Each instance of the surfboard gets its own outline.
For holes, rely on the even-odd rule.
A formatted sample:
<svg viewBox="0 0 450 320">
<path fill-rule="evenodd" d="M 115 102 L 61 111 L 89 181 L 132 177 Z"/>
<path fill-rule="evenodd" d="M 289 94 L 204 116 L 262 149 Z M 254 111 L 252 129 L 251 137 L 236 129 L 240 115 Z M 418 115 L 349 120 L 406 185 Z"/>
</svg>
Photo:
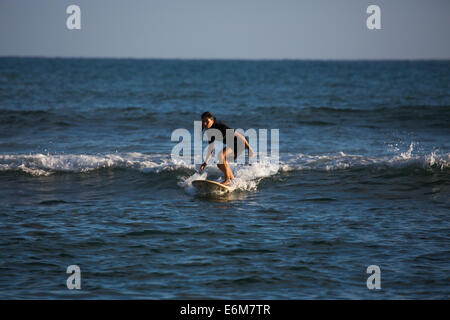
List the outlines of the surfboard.
<svg viewBox="0 0 450 320">
<path fill-rule="evenodd" d="M 217 192 L 227 192 L 231 191 L 231 188 L 218 182 L 209 180 L 196 180 L 192 182 L 192 185 L 197 189 L 202 192 L 212 193 Z"/>
</svg>

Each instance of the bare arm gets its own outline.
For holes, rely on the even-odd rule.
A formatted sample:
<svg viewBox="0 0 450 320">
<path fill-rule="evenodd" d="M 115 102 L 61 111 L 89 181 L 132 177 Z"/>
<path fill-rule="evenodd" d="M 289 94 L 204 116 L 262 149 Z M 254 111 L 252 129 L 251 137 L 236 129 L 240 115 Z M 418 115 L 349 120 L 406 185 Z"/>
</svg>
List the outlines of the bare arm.
<svg viewBox="0 0 450 320">
<path fill-rule="evenodd" d="M 254 156 L 254 154 L 250 146 L 248 141 L 245 137 L 245 136 L 240 133 L 236 131 L 234 132 L 235 136 L 236 136 L 243 140 L 245 145 L 245 148 L 249 150 L 249 156 L 252 157 Z"/>
<path fill-rule="evenodd" d="M 205 162 L 201 165 L 200 170 L 201 171 L 203 171 L 204 170 L 212 155 L 214 151 L 214 143 L 210 143 L 208 146 L 208 155 L 205 160 Z"/>
</svg>

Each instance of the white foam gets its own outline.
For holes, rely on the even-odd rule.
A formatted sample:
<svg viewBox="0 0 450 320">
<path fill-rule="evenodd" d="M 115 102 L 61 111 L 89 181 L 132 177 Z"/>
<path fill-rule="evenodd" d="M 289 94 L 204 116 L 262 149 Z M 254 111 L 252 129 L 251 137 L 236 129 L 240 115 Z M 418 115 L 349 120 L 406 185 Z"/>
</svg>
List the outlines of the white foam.
<svg viewBox="0 0 450 320">
<path fill-rule="evenodd" d="M 167 155 L 155 154 L 149 155 L 138 153 L 128 153 L 118 154 L 95 155 L 75 154 L 61 154 L 57 155 L 47 154 L 19 155 L 0 155 L 0 171 L 7 171 L 13 170 L 22 171 L 34 175 L 49 175 L 58 172 L 87 172 L 104 168 L 131 168 L 146 172 L 158 172 L 166 170 L 175 170 L 179 168 L 193 168 L 192 165 L 181 163 L 174 163 Z"/>
<path fill-rule="evenodd" d="M 414 142 L 411 142 L 409 147 L 408 151 L 406 151 L 400 154 L 400 158 L 403 159 L 411 159 L 412 154 L 414 147 Z"/>
<path fill-rule="evenodd" d="M 372 157 L 341 152 L 329 154 L 313 155 L 300 153 L 296 154 L 282 154 L 279 162 L 272 159 L 264 159 L 257 163 L 243 165 L 230 164 L 236 178 L 230 187 L 241 190 L 255 190 L 261 179 L 272 176 L 280 172 L 307 170 L 330 171 L 369 167 L 384 167 L 401 168 L 413 165 L 428 169 L 429 168 L 444 170 L 450 168 L 450 153 L 443 153 L 436 150 L 427 154 L 419 154 L 415 149 L 417 143 L 412 142 L 406 151 L 397 150 L 394 154 L 378 157 Z M 37 176 L 46 176 L 58 172 L 88 172 L 104 168 L 129 168 L 145 172 L 156 172 L 175 171 L 181 169 L 194 170 L 198 172 L 199 166 L 171 158 L 169 154 L 145 154 L 134 152 L 128 153 L 97 154 L 93 155 L 83 154 L 25 154 L 0 155 L 0 171 L 18 171 Z M 181 177 L 180 186 L 190 190 L 192 180 L 219 177 L 224 176 L 212 160 L 210 164 L 206 169 L 206 173 L 200 174 L 196 173 L 187 177 Z M 216 181 L 222 178 L 215 178 Z"/>
<path fill-rule="evenodd" d="M 181 179 L 178 183 L 179 186 L 185 189 L 186 192 L 190 194 L 195 194 L 195 189 L 192 185 L 192 182 L 195 180 L 206 180 L 207 176 L 207 172 L 205 171 L 202 173 L 195 172 L 192 176 L 185 177 L 181 177 Z"/>
<path fill-rule="evenodd" d="M 239 190 L 256 190 L 259 183 L 262 179 L 277 174 L 279 171 L 280 167 L 277 162 L 272 159 L 265 159 L 256 163 L 246 164 L 240 164 L 230 163 L 230 167 L 235 177 L 230 185 L 229 185 L 232 191 Z M 223 173 L 217 168 L 215 160 L 212 160 L 203 173 L 195 173 L 191 176 L 181 178 L 179 185 L 185 188 L 186 192 L 190 193 L 190 194 L 195 192 L 195 188 L 192 187 L 192 181 L 197 180 L 204 180 L 208 179 L 219 182 L 223 179 Z M 212 178 L 215 176 L 219 176 L 219 178 Z"/>
<path fill-rule="evenodd" d="M 347 154 L 343 152 L 339 152 L 334 154 L 319 155 L 291 154 L 286 154 L 280 165 L 280 171 L 292 171 L 311 170 L 328 171 L 339 170 L 351 168 L 362 168 L 370 166 L 375 167 L 381 167 L 402 168 L 413 165 L 427 169 L 433 167 L 442 170 L 450 168 L 450 153 L 443 153 L 439 154 L 437 150 L 426 154 L 414 154 L 414 148 L 417 144 L 413 142 L 409 146 L 408 150 L 401 152 L 398 148 L 397 153 L 389 156 L 373 157 L 358 155 Z"/>
</svg>

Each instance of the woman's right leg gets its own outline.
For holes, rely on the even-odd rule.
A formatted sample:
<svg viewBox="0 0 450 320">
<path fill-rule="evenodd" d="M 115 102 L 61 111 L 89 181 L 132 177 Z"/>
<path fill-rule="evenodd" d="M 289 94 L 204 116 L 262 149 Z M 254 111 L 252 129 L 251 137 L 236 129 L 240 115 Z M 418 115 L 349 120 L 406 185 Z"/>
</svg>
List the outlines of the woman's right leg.
<svg viewBox="0 0 450 320">
<path fill-rule="evenodd" d="M 234 180 L 234 176 L 232 171 L 227 160 L 227 157 L 233 156 L 233 152 L 234 151 L 229 148 L 224 148 L 220 154 L 219 157 L 219 162 L 217 165 L 220 170 L 224 173 L 224 181 L 222 182 L 221 183 L 226 185 L 230 183 L 232 178 Z"/>
</svg>

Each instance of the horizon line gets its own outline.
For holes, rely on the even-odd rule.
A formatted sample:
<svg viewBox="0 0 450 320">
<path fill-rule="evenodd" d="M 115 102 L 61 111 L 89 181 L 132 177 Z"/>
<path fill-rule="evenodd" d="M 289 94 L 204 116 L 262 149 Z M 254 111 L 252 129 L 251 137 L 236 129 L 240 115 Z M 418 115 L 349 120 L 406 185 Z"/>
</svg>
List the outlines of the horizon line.
<svg viewBox="0 0 450 320">
<path fill-rule="evenodd" d="M 231 58 L 216 57 L 212 58 L 200 57 L 139 57 L 125 56 L 121 57 L 107 56 L 61 56 L 39 55 L 0 55 L 0 59 L 7 58 L 34 59 L 85 59 L 124 60 L 167 60 L 196 61 L 200 60 L 207 61 L 343 61 L 341 62 L 350 61 L 450 61 L 450 58 L 398 58 L 241 58 L 237 57 Z"/>
</svg>

